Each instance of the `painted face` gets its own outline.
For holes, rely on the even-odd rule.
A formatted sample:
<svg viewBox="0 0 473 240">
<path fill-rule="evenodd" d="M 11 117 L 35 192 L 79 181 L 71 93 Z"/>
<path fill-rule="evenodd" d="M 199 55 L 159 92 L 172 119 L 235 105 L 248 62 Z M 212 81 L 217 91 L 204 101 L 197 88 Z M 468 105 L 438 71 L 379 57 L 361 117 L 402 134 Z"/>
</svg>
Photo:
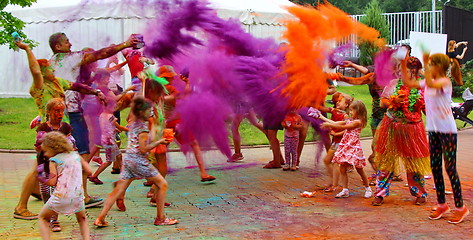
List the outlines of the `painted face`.
<svg viewBox="0 0 473 240">
<path fill-rule="evenodd" d="M 54 157 L 56 154 L 52 149 L 48 147 L 43 144 L 41 144 L 41 149 L 44 153 L 45 156 L 51 158 L 49 157 Z"/>
<path fill-rule="evenodd" d="M 65 106 L 62 104 L 61 104 L 54 106 L 48 113 L 49 117 L 49 121 L 52 123 L 57 124 L 61 122 L 64 116 L 64 112 Z"/>
<path fill-rule="evenodd" d="M 71 48 L 72 44 L 70 43 L 68 38 L 65 35 L 64 38 L 63 36 L 57 45 L 56 43 L 56 48 L 57 52 L 63 53 L 67 53 L 71 52 Z"/>
</svg>

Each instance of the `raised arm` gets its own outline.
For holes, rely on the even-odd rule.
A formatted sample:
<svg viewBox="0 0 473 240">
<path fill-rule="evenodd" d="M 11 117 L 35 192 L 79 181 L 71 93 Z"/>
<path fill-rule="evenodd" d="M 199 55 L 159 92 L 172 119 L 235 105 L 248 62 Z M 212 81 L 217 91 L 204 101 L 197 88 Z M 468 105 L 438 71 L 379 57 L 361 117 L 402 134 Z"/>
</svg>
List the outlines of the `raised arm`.
<svg viewBox="0 0 473 240">
<path fill-rule="evenodd" d="M 346 67 L 351 67 L 355 69 L 365 75 L 369 73 L 369 69 L 365 67 L 354 63 L 350 61 L 346 60 L 347 61 L 343 61 L 343 65 L 341 66 Z"/>
<path fill-rule="evenodd" d="M 108 47 L 103 48 L 99 50 L 85 53 L 82 60 L 82 64 L 89 64 L 98 60 L 108 58 L 112 56 L 122 50 L 133 46 L 140 42 L 140 40 L 133 35 L 131 35 L 128 39 L 128 40 L 120 44 L 116 45 L 112 45 Z"/>
<path fill-rule="evenodd" d="M 465 44 L 465 48 L 464 46 L 463 51 L 461 55 L 457 55 L 456 58 L 459 59 L 463 59 L 467 49 L 467 47 Z"/>
<path fill-rule="evenodd" d="M 115 65 L 116 66 L 110 67 L 105 68 L 105 70 L 106 70 L 110 73 L 120 70 L 122 70 L 120 69 L 128 63 L 126 59 L 125 61 L 124 61 L 120 63 Z"/>
<path fill-rule="evenodd" d="M 424 65 L 425 73 L 425 83 L 427 87 L 432 88 L 440 89 L 449 84 L 451 84 L 450 79 L 447 77 L 442 77 L 438 78 L 434 81 L 433 82 L 432 73 L 430 67 L 430 62 L 429 55 L 428 53 L 424 53 L 423 58 L 425 66 Z"/>
<path fill-rule="evenodd" d="M 40 66 L 30 47 L 26 44 L 24 42 L 23 44 L 21 40 L 14 43 L 17 45 L 17 46 L 25 51 L 27 55 L 29 66 L 31 74 L 32 74 L 34 87 L 38 89 L 42 88 L 43 82 L 43 78 Z"/>
</svg>

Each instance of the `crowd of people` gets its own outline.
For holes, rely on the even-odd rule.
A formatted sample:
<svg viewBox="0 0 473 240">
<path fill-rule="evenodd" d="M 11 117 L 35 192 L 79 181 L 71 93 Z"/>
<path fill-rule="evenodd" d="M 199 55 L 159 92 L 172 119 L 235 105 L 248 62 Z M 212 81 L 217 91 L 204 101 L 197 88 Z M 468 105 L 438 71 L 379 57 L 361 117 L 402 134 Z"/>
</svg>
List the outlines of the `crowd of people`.
<svg viewBox="0 0 473 240">
<path fill-rule="evenodd" d="M 155 225 L 172 225 L 179 222 L 165 215 L 167 183 L 166 178 L 168 170 L 166 154 L 169 143 L 175 141 L 192 152 L 198 165 L 202 182 L 216 181 L 215 177 L 207 173 L 200 143 L 192 131 L 180 128 L 184 117 L 175 110 L 194 91 L 188 74 L 183 70 L 178 74 L 170 64 L 158 66 L 154 60 L 145 56 L 142 50 L 143 40 L 136 33 L 124 42 L 97 50 L 89 49 L 73 52 L 68 38 L 63 32 L 50 35 L 49 44 L 54 55 L 49 59 L 37 59 L 28 45 L 18 40 L 15 44 L 26 53 L 33 81 L 30 91 L 40 113 L 30 124 L 37 132 L 36 144 L 37 162 L 34 169 L 25 177 L 19 202 L 14 211 L 14 217 L 20 219 L 38 219 L 42 238 L 49 239 L 51 231 L 61 231 L 58 214 L 76 214 L 82 237 L 88 240 L 90 234 L 85 215 L 85 208 L 104 204 L 102 211 L 93 224 L 98 227 L 107 227 L 106 216 L 115 203 L 120 211 L 126 211 L 125 191 L 135 179 L 146 179 L 145 184 L 150 187 L 147 197 L 151 198 L 150 203 L 156 206 Z M 407 53 L 405 58 L 394 60 L 392 72 L 395 79 L 385 86 L 378 83 L 372 66 L 364 67 L 345 60 L 342 66 L 355 68 L 366 75 L 359 78 L 346 77 L 340 74 L 327 74 L 327 94 L 332 96 L 333 107 L 318 104 L 303 107 L 286 106 L 284 119 L 279 122 L 260 121 L 252 106 L 245 102 L 237 104 L 227 121 L 231 125 L 235 153 L 227 157 L 230 164 L 242 161 L 241 140 L 237 129 L 244 117 L 265 134 L 271 146 L 272 159 L 264 168 L 298 171 L 301 155 L 309 124 L 313 126 L 321 136 L 326 152 L 324 161 L 330 179 L 323 191 L 329 192 L 339 191 L 339 179 L 342 189 L 333 196 L 339 198 L 350 198 L 347 172 L 354 170 L 359 174 L 365 188 L 364 198 L 373 198 L 372 206 L 381 206 L 389 195 L 391 182 L 405 169 L 409 189 L 416 205 L 426 204 L 426 194 L 424 177 L 432 172 L 435 183 L 438 205 L 428 218 L 441 219 L 451 208 L 446 204 L 442 165 L 443 160 L 453 189 L 456 210 L 450 223 L 460 223 L 470 212 L 463 203 L 461 184 L 456 168 L 457 129 L 450 108 L 452 85 L 449 75 L 461 86 L 461 76 L 456 59 L 464 56 L 424 53 L 423 62 Z M 359 85 L 366 84 L 373 98 L 371 116 L 367 116 L 367 109 L 364 103 L 347 94 L 337 92 L 332 80 L 337 80 Z M 121 174 L 106 200 L 91 197 L 87 190 L 87 183 L 104 184 L 98 177 L 112 164 L 112 174 Z M 360 132 L 367 125 L 371 126 L 374 137 L 371 156 L 366 158 L 361 147 Z M 45 204 L 39 215 L 29 212 L 27 205 L 29 196 L 41 198 Z M 130 68 L 131 87 L 125 90 L 119 79 L 125 64 Z M 368 161 L 377 174 L 373 177 L 375 189 L 371 189 L 369 179 L 364 170 Z M 119 134 L 127 131 L 128 141 L 125 155 L 121 155 Z M 121 125 L 120 111 L 128 107 L 132 107 L 125 124 Z M 276 131 L 284 129 L 284 158 Z M 173 82 L 177 76 L 185 86 L 179 91 Z M 101 164 L 94 173 L 89 165 L 93 161 Z M 108 59 L 106 67 L 98 67 L 97 60 Z M 121 54 L 126 61 L 120 63 L 116 59 Z M 105 162 L 100 160 L 100 152 L 105 152 Z M 426 127 L 422 119 L 422 113 L 426 114 Z M 454 41 L 452 49 L 458 45 Z"/>
</svg>

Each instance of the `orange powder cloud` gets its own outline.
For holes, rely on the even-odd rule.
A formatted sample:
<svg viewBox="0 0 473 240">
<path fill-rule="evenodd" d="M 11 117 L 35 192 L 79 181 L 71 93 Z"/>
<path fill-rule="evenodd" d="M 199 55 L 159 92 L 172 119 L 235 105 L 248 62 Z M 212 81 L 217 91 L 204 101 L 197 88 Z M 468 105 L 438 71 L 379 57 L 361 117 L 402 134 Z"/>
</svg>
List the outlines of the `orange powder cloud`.
<svg viewBox="0 0 473 240">
<path fill-rule="evenodd" d="M 341 40 L 353 34 L 358 37 L 357 41 L 369 41 L 379 46 L 384 46 L 384 41 L 379 36 L 379 32 L 354 20 L 347 14 L 329 3 L 321 4 L 316 8 L 308 6 L 307 7 L 298 5 L 286 8 L 296 18 L 285 21 L 287 29 L 282 36 L 288 41 L 286 60 L 283 71 L 289 76 L 289 83 L 283 87 L 282 94 L 289 97 L 292 106 L 296 107 L 311 106 L 319 106 L 324 102 L 328 85 L 326 80 L 330 77 L 322 70 L 327 64 L 327 57 L 333 48 L 333 43 Z"/>
</svg>

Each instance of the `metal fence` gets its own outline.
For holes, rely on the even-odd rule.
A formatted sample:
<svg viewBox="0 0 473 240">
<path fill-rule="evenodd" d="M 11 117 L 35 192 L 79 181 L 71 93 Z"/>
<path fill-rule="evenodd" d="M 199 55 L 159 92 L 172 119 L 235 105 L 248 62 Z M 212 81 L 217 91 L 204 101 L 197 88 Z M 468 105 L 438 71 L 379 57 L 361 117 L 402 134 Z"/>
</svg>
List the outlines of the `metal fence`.
<svg viewBox="0 0 473 240">
<path fill-rule="evenodd" d="M 392 45 L 407 43 L 409 43 L 410 33 L 412 31 L 418 32 L 435 33 L 442 33 L 443 28 L 443 24 L 442 17 L 443 17 L 442 10 L 435 11 L 408 12 L 394 13 L 386 13 L 382 14 L 385 18 L 390 28 L 390 38 L 387 44 Z M 359 49 L 355 49 L 351 52 L 349 57 L 359 57 Z M 359 22 L 364 15 L 351 15 L 352 18 Z M 354 42 L 356 36 L 352 36 L 352 38 L 346 40 Z"/>
</svg>

